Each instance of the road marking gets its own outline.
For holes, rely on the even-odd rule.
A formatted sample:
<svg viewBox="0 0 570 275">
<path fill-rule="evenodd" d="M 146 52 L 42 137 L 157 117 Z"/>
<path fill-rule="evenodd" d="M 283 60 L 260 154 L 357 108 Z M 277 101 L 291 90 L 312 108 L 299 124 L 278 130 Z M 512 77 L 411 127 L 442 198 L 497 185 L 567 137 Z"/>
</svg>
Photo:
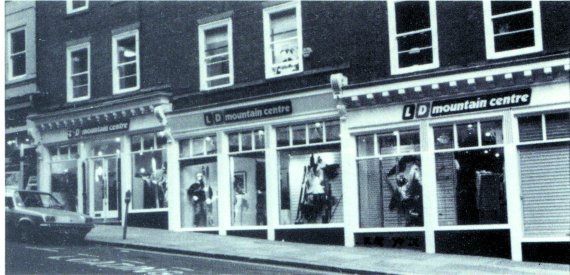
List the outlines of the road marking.
<svg viewBox="0 0 570 275">
<path fill-rule="evenodd" d="M 123 262 L 133 263 L 138 264 L 144 264 L 144 262 L 137 261 L 131 260 L 123 260 Z"/>
<path fill-rule="evenodd" d="M 82 253 L 78 253 L 77 255 L 84 256 L 93 257 L 97 257 L 94 255 L 86 254 Z"/>
<path fill-rule="evenodd" d="M 172 267 L 173 269 L 177 269 L 185 271 L 193 272 L 194 270 L 189 268 L 177 267 Z"/>
<path fill-rule="evenodd" d="M 59 252 L 58 250 L 46 248 L 31 247 L 27 247 L 27 246 L 24 248 L 35 250 L 45 251 L 52 252 L 57 252 L 55 253 Z"/>
</svg>

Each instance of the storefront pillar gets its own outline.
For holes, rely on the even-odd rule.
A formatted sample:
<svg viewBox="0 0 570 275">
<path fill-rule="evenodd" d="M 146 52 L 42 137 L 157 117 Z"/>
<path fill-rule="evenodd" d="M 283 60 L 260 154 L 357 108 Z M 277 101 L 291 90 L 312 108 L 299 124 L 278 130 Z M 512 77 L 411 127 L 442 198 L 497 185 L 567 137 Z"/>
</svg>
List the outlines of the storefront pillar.
<svg viewBox="0 0 570 275">
<path fill-rule="evenodd" d="M 265 132 L 267 136 L 268 144 L 266 144 L 265 156 L 266 164 L 266 182 L 268 183 L 266 186 L 267 206 L 267 223 L 268 227 L 267 236 L 268 240 L 275 241 L 275 228 L 279 226 L 280 204 L 279 193 L 280 182 L 279 184 L 278 156 L 276 148 L 277 141 L 275 129 L 266 125 Z"/>
<path fill-rule="evenodd" d="M 37 150 L 39 156 L 38 171 L 38 191 L 51 192 L 51 166 L 50 168 L 51 161 L 51 157 L 48 149 L 44 145 L 39 145 L 36 150 Z"/>
<path fill-rule="evenodd" d="M 168 213 L 168 226 L 169 230 L 177 230 L 181 228 L 181 194 L 185 196 L 184 190 L 181 190 L 180 179 L 179 151 L 179 143 L 176 139 L 167 143 L 167 163 L 169 164 L 167 168 L 167 183 Z"/>
<path fill-rule="evenodd" d="M 126 195 L 126 192 L 130 190 L 132 192 L 131 188 L 132 188 L 132 166 L 131 145 L 131 141 L 129 136 L 125 135 L 121 137 L 120 162 L 121 170 L 121 195 L 119 200 L 121 207 L 121 223 L 123 227 L 126 220 L 126 215 L 123 214 L 126 213 L 126 204 L 123 199 Z"/>
<path fill-rule="evenodd" d="M 421 150 L 422 168 L 423 201 L 424 217 L 425 239 L 425 248 L 427 253 L 436 253 L 435 242 L 435 229 L 437 226 L 438 220 L 437 203 L 436 168 L 436 163 L 434 150 L 432 140 L 434 140 L 433 131 L 429 131 L 429 125 L 427 121 L 422 121 L 420 126 L 421 142 L 423 146 Z"/>
<path fill-rule="evenodd" d="M 218 192 L 217 197 L 218 201 L 219 231 L 219 235 L 227 235 L 227 228 L 231 228 L 231 202 L 231 185 L 228 181 L 230 178 L 230 165 L 228 153 L 229 153 L 229 143 L 227 135 L 221 132 L 218 132 L 217 138 L 219 146 L 218 149 L 219 154 L 217 159 L 218 163 L 217 175 L 218 183 Z"/>
<path fill-rule="evenodd" d="M 518 128 L 512 112 L 508 110 L 503 117 L 504 133 L 505 147 L 504 145 L 505 174 L 507 210 L 507 214 L 510 231 L 511 258 L 515 261 L 522 261 L 522 249 L 523 223 L 521 199 L 521 192 L 519 172 L 519 164 L 518 153 L 513 134 Z"/>
<path fill-rule="evenodd" d="M 354 232 L 359 226 L 359 213 L 358 174 L 356 167 L 356 146 L 355 141 L 350 134 L 346 120 L 341 119 L 340 124 L 341 154 L 342 162 L 341 160 L 342 180 L 343 184 L 342 185 L 344 204 L 347 207 L 343 207 L 344 227 L 344 234 L 345 246 L 350 247 L 355 247 L 355 239 Z"/>
</svg>

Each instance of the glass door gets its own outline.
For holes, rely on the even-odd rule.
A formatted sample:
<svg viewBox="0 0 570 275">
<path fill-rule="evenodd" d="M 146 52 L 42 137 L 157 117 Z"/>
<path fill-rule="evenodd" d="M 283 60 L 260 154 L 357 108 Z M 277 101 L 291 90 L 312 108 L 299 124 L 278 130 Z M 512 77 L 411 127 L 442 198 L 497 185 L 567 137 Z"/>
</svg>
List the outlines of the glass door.
<svg viewBox="0 0 570 275">
<path fill-rule="evenodd" d="M 90 161 L 91 186 L 92 190 L 90 199 L 93 209 L 92 213 L 95 218 L 118 218 L 119 198 L 120 175 L 119 162 L 119 157 L 107 157 L 105 158 L 95 158 Z"/>
</svg>

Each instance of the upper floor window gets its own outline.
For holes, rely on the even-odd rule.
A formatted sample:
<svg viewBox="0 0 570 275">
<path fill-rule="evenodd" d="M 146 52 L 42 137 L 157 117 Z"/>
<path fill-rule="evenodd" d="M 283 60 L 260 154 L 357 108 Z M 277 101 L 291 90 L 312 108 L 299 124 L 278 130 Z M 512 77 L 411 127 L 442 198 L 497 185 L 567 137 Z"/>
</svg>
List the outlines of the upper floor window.
<svg viewBox="0 0 570 275">
<path fill-rule="evenodd" d="M 88 7 L 89 1 L 87 0 L 79 1 L 81 0 L 67 0 L 67 6 L 66 4 L 67 9 L 67 13 L 69 14 L 84 10 L 88 9 Z"/>
<path fill-rule="evenodd" d="M 435 1 L 430 0 L 428 1 L 389 1 L 388 8 L 390 46 L 391 74 L 400 74 L 435 68 L 439 67 L 438 39 Z"/>
<path fill-rule="evenodd" d="M 23 27 L 8 32 L 8 51 L 9 55 L 8 66 L 8 78 L 9 80 L 25 76 L 26 72 L 26 41 L 25 28 Z"/>
<path fill-rule="evenodd" d="M 199 27 L 199 42 L 200 68 L 201 90 L 205 90 L 233 85 L 233 60 L 231 19 L 224 20 L 204 25 Z"/>
<path fill-rule="evenodd" d="M 540 16 L 540 5 L 538 1 L 486 1 L 483 2 L 485 21 L 485 30 L 487 58 L 491 59 L 500 58 L 535 52 L 542 51 L 542 34 Z"/>
<path fill-rule="evenodd" d="M 268 8 L 263 11 L 265 51 L 266 77 L 271 78 L 301 72 L 303 71 L 302 48 L 301 7 L 299 2 L 295 2 Z"/>
<path fill-rule="evenodd" d="M 139 89 L 140 87 L 139 60 L 138 30 L 135 30 L 119 34 L 113 37 L 113 84 L 114 88 L 113 90 L 114 94 L 127 92 Z"/>
<path fill-rule="evenodd" d="M 89 42 L 71 47 L 67 49 L 67 101 L 71 102 L 90 98 L 90 49 Z"/>
</svg>

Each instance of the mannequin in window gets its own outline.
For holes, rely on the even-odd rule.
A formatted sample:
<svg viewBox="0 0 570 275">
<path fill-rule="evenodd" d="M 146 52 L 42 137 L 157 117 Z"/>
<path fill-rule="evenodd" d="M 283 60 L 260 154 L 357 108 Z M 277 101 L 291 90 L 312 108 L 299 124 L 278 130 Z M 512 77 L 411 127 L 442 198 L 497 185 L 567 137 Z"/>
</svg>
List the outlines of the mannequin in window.
<svg viewBox="0 0 570 275">
<path fill-rule="evenodd" d="M 153 186 L 155 193 L 155 207 L 160 208 L 167 207 L 166 194 L 167 186 L 166 161 L 161 168 L 157 170 L 151 175 L 150 180 Z"/>
<path fill-rule="evenodd" d="M 193 207 L 194 217 L 193 223 L 195 227 L 213 225 L 212 212 L 212 205 L 213 191 L 210 186 L 205 184 L 204 174 L 200 172 L 196 174 L 196 182 L 189 187 L 187 191 L 188 198 L 192 204 Z"/>
<path fill-rule="evenodd" d="M 405 226 L 423 226 L 423 204 L 420 163 L 418 157 L 406 156 L 400 159 L 397 165 L 388 172 L 387 176 L 392 192 L 392 197 L 389 206 L 389 210 L 397 210 L 400 216 L 405 218 Z"/>
<path fill-rule="evenodd" d="M 235 174 L 233 183 L 235 195 L 234 206 L 234 220 L 236 225 L 242 225 L 242 211 L 249 209 L 248 203 L 245 197 L 246 195 L 244 178 L 236 175 Z"/>
</svg>

